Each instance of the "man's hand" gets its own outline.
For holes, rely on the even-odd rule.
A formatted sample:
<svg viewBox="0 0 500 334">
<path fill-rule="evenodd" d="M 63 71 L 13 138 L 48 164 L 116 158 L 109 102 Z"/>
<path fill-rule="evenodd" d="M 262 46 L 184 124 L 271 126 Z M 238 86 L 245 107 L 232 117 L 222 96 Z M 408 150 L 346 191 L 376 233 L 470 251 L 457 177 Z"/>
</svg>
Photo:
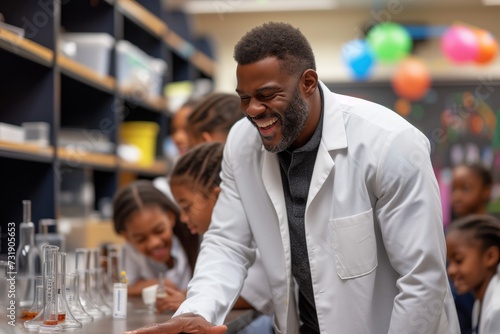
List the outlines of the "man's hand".
<svg viewBox="0 0 500 334">
<path fill-rule="evenodd" d="M 135 330 L 125 332 L 122 334 L 169 334 L 186 333 L 209 334 L 222 334 L 227 331 L 227 327 L 224 325 L 216 326 L 210 323 L 200 316 L 192 313 L 187 313 L 172 318 L 165 323 L 149 325 Z"/>
</svg>

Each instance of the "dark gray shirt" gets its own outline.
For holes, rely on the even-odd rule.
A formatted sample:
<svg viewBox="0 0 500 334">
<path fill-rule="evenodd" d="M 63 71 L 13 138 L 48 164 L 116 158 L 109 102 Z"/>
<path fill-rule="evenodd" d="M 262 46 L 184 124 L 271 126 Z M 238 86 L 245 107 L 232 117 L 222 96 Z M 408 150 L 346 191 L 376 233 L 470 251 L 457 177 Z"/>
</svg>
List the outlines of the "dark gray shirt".
<svg viewBox="0 0 500 334">
<path fill-rule="evenodd" d="M 279 153 L 278 156 L 281 168 L 281 175 L 284 191 L 290 235 L 290 240 L 292 267 L 292 273 L 299 286 L 299 307 L 300 317 L 303 324 L 301 329 L 301 333 L 319 333 L 319 328 L 316 311 L 313 291 L 304 224 L 305 210 L 316 157 L 322 134 L 323 114 L 323 106 L 318 125 L 310 140 L 303 146 L 292 151 L 289 149 Z M 323 95 L 320 88 L 321 98 L 323 101 Z"/>
</svg>

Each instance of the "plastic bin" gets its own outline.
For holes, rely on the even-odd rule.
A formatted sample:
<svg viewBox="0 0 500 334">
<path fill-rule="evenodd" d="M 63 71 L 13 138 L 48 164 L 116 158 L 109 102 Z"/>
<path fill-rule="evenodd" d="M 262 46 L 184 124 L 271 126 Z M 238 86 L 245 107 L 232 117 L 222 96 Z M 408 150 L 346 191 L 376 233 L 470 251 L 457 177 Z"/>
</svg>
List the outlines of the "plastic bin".
<svg viewBox="0 0 500 334">
<path fill-rule="evenodd" d="M 117 73 L 116 77 L 119 86 L 126 89 L 131 89 L 135 91 L 141 91 L 146 93 L 151 96 L 160 96 L 162 91 L 163 81 L 163 77 L 167 68 L 167 63 L 161 59 L 151 57 L 139 48 L 126 40 L 119 40 L 116 47 L 117 55 Z"/>
<path fill-rule="evenodd" d="M 115 39 L 112 36 L 106 33 L 62 33 L 60 39 L 60 51 L 66 56 L 92 69 L 102 76 L 109 74 L 111 53 Z"/>
<path fill-rule="evenodd" d="M 158 124 L 153 122 L 139 121 L 135 121 L 133 122 L 126 122 L 121 124 L 120 129 L 120 138 L 122 143 L 136 146 L 140 150 L 141 154 L 138 163 L 139 165 L 148 166 L 153 164 L 155 160 L 156 145 L 159 128 Z"/>
</svg>

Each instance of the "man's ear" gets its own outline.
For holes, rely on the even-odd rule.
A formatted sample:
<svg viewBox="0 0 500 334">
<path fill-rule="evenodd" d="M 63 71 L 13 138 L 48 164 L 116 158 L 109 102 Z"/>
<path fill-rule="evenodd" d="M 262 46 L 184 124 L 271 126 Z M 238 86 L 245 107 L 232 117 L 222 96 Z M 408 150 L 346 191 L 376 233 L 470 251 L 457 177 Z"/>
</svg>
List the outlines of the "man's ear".
<svg viewBox="0 0 500 334">
<path fill-rule="evenodd" d="M 317 72 L 311 69 L 308 69 L 303 73 L 300 81 L 301 89 L 305 97 L 308 98 L 313 95 L 317 88 L 318 84 L 318 77 Z"/>
</svg>

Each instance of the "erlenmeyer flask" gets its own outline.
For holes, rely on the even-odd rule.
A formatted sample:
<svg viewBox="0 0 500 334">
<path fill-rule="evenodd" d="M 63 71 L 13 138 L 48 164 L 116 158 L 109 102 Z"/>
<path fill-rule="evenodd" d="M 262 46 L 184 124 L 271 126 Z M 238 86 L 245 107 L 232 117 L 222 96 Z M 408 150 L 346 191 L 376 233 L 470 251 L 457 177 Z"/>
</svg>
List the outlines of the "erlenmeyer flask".
<svg viewBox="0 0 500 334">
<path fill-rule="evenodd" d="M 82 328 L 82 323 L 77 320 L 72 313 L 70 308 L 68 305 L 66 297 L 66 253 L 62 252 L 59 252 L 59 269 L 58 304 L 58 320 L 63 329 L 78 328 Z"/>
<path fill-rule="evenodd" d="M 43 309 L 44 292 L 43 287 L 43 276 L 36 276 L 35 279 L 35 298 L 29 310 L 24 310 L 22 314 L 22 318 L 25 320 L 30 320 L 35 318 Z"/>
<path fill-rule="evenodd" d="M 59 332 L 63 329 L 58 323 L 58 294 L 57 289 L 59 285 L 58 272 L 58 247 L 50 245 L 42 245 L 43 261 L 43 282 L 44 298 L 43 309 L 33 320 L 29 320 L 24 323 L 25 328 L 32 329 L 38 329 L 38 333 L 52 333 Z"/>
<path fill-rule="evenodd" d="M 92 275 L 91 270 L 91 266 L 90 262 L 91 258 L 90 250 L 85 248 L 77 248 L 75 251 L 76 257 L 75 259 L 76 271 L 80 278 L 80 301 L 85 311 L 93 317 L 94 319 L 102 317 L 106 314 L 98 308 L 94 302 L 91 295 L 92 284 L 91 277 Z"/>
<path fill-rule="evenodd" d="M 93 322 L 93 316 L 86 312 L 80 301 L 80 276 L 76 273 L 70 273 L 66 275 L 66 298 L 68 306 L 76 320 L 80 322 L 84 323 Z"/>
<path fill-rule="evenodd" d="M 103 270 L 100 265 L 100 253 L 99 249 L 91 249 L 90 251 L 92 259 L 91 260 L 91 286 L 92 284 L 91 295 L 92 299 L 97 307 L 101 310 L 107 315 L 110 315 L 112 311 L 111 307 L 107 304 L 104 298 L 103 280 Z"/>
<path fill-rule="evenodd" d="M 41 275 L 41 262 L 39 249 L 36 247 L 34 235 L 35 231 L 35 227 L 31 219 L 31 201 L 27 200 L 23 200 L 23 221 L 19 226 L 19 243 L 16 254 L 16 288 L 19 310 L 26 311 L 31 307 L 35 296 L 35 284 L 34 280 L 36 275 Z"/>
</svg>

